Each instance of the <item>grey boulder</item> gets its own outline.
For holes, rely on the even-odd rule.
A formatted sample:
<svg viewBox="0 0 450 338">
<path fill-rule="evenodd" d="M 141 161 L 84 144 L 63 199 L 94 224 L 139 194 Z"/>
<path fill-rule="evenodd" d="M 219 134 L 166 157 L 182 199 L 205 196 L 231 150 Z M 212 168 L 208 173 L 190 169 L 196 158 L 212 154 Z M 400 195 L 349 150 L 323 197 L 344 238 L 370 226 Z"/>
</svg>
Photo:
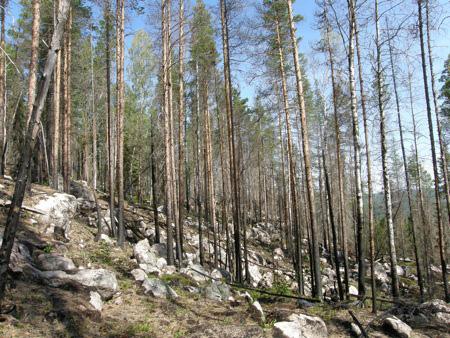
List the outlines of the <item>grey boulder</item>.
<svg viewBox="0 0 450 338">
<path fill-rule="evenodd" d="M 39 268 L 44 271 L 53 271 L 57 270 L 68 271 L 76 269 L 75 265 L 71 259 L 56 253 L 44 253 L 37 256 L 36 263 Z"/>
<path fill-rule="evenodd" d="M 317 317 L 309 316 L 302 314 L 293 314 L 288 317 L 288 321 L 280 322 L 274 324 L 273 333 L 273 338 L 324 338 L 328 337 L 328 333 L 327 328 L 325 324 L 321 318 Z"/>
</svg>

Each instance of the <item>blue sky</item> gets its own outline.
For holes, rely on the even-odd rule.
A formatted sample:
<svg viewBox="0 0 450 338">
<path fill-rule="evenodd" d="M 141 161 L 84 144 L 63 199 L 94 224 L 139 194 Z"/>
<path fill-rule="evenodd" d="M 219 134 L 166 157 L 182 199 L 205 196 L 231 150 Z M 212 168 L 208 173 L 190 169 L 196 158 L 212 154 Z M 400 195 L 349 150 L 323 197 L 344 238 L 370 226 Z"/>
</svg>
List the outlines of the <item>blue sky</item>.
<svg viewBox="0 0 450 338">
<path fill-rule="evenodd" d="M 294 4 L 294 12 L 303 16 L 304 20 L 297 25 L 297 32 L 302 38 L 299 48 L 301 53 L 305 54 L 308 60 L 307 76 L 312 80 L 316 78 L 327 78 L 326 67 L 322 64 L 323 56 L 313 51 L 311 47 L 320 39 L 320 32 L 315 28 L 316 22 L 314 15 L 317 8 L 314 0 L 297 0 Z M 399 66 L 400 77 L 405 75 L 407 66 L 411 67 L 414 72 L 414 89 L 415 107 L 419 128 L 423 136 L 419 141 L 422 159 L 426 162 L 427 171 L 431 172 L 430 151 L 429 138 L 427 132 L 423 86 L 420 69 L 420 63 L 418 62 L 419 48 L 417 39 L 407 39 L 395 45 L 398 52 L 407 52 L 413 61 L 408 66 L 403 60 Z M 437 29 L 432 31 L 432 41 L 435 60 L 435 72 L 438 79 L 442 70 L 444 60 L 450 52 L 450 0 L 430 0 L 432 4 L 437 6 L 435 13 L 436 18 L 435 22 Z M 126 34 L 128 34 L 126 44 L 129 45 L 135 31 L 140 29 L 151 30 L 148 12 L 141 15 L 134 13 L 127 12 Z M 415 1 L 405 0 L 391 0 L 387 1 L 380 1 L 381 8 L 388 6 L 395 3 L 401 6 L 395 6 L 394 11 L 389 11 L 389 18 L 394 24 L 413 9 Z M 367 77 L 366 83 L 370 83 L 372 77 L 370 59 L 373 48 L 373 27 L 361 31 L 363 46 L 370 46 L 362 51 L 366 54 L 365 73 Z M 254 95 L 254 87 L 247 84 L 245 74 L 240 74 L 235 72 L 234 76 L 239 84 L 243 96 L 249 98 L 251 103 Z M 407 133 L 412 129 L 411 122 L 407 109 L 407 95 L 406 86 L 401 86 L 400 91 L 402 107 L 405 111 L 404 123 Z M 9 9 L 7 13 L 7 28 L 17 18 L 20 12 L 19 0 L 9 0 Z M 391 132 L 394 141 L 398 143 L 398 132 L 396 128 L 396 113 L 391 104 L 389 113 L 391 124 Z M 366 8 L 360 12 L 362 22 L 373 14 L 373 0 L 365 3 Z M 374 150 L 377 150 L 377 139 L 376 112 L 373 118 L 373 134 Z M 208 7 L 217 8 L 219 0 L 205 0 Z M 407 151 L 411 148 L 411 137 L 407 134 Z M 156 0 L 146 0 L 156 6 L 160 2 Z M 100 15 L 99 10 L 94 10 L 94 16 Z M 220 52 L 221 49 L 220 38 L 217 47 Z M 377 165 L 377 153 L 373 162 Z M 196 0 L 187 0 L 192 5 Z M 158 39 L 156 35 L 150 34 L 153 38 Z M 252 10 L 248 9 L 249 14 L 252 15 Z M 249 4 L 258 1 L 250 0 Z M 386 55 L 384 61 L 388 61 Z"/>
</svg>

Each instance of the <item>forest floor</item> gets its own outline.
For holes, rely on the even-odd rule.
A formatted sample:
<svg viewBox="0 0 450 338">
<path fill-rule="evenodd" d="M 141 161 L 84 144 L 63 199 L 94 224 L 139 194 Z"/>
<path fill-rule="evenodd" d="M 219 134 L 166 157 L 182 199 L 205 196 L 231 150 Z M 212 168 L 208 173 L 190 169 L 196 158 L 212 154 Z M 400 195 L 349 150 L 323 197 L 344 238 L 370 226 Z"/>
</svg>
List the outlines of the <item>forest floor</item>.
<svg viewBox="0 0 450 338">
<path fill-rule="evenodd" d="M 70 233 L 70 241 L 60 241 L 49 235 L 43 234 L 32 220 L 35 215 L 25 210 L 17 239 L 32 242 L 46 252 L 59 253 L 73 260 L 76 266 L 104 268 L 114 272 L 118 280 L 119 290 L 111 299 L 105 302 L 102 311 L 95 310 L 89 302 L 89 291 L 75 286 L 67 287 L 52 287 L 38 280 L 19 273 L 13 274 L 6 296 L 6 304 L 15 304 L 15 309 L 11 314 L 0 316 L 0 337 L 152 337 L 234 337 L 238 338 L 265 337 L 272 337 L 273 323 L 286 319 L 291 313 L 302 313 L 321 317 L 326 324 L 330 337 L 347 337 L 352 336 L 351 326 L 352 320 L 347 310 L 353 310 L 371 337 L 391 337 L 390 333 L 384 330 L 382 323 L 385 312 L 380 310 L 378 316 L 372 314 L 369 307 L 362 308 L 354 306 L 340 308 L 325 303 L 302 309 L 297 306 L 296 300 L 255 294 L 261 304 L 266 316 L 265 324 L 260 324 L 253 318 L 246 301 L 239 297 L 238 290 L 233 289 L 234 302 L 208 300 L 203 295 L 188 293 L 184 287 L 192 281 L 177 274 L 163 277 L 178 295 L 177 299 L 164 299 L 156 298 L 144 293 L 142 289 L 135 281 L 130 272 L 134 267 L 132 245 L 128 243 L 123 250 L 112 244 L 94 241 L 96 229 L 86 224 L 85 217 L 77 214 L 72 223 Z M 450 337 L 447 329 L 438 327 L 415 327 L 411 337 Z M 4 188 L 0 197 L 4 199 L 11 196 L 13 185 L 1 180 L 0 183 Z M 33 185 L 33 194 L 52 193 L 51 189 L 43 186 Z M 0 207 L 0 234 L 5 221 L 7 207 Z M 387 303 L 384 310 L 390 310 Z M 150 211 L 140 210 L 143 214 Z"/>
</svg>

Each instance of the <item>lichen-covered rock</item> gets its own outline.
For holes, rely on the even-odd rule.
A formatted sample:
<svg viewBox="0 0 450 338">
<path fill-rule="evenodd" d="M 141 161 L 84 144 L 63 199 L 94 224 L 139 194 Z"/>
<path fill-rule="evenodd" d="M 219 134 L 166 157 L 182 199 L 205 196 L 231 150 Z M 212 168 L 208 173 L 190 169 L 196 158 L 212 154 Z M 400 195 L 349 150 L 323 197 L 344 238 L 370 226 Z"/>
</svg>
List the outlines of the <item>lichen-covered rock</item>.
<svg viewBox="0 0 450 338">
<path fill-rule="evenodd" d="M 249 272 L 250 282 L 253 287 L 257 287 L 262 279 L 263 277 L 258 266 L 257 265 L 249 264 Z"/>
<path fill-rule="evenodd" d="M 384 320 L 384 325 L 387 327 L 399 337 L 402 338 L 408 338 L 410 337 L 412 332 L 412 328 L 407 324 L 402 321 L 398 318 L 394 316 L 390 316 Z"/>
<path fill-rule="evenodd" d="M 80 208 L 87 210 L 91 209 L 95 209 L 96 205 L 95 202 L 95 198 L 93 190 L 91 189 L 86 181 L 80 181 L 70 181 L 70 194 L 74 195 L 78 200 Z"/>
<path fill-rule="evenodd" d="M 142 282 L 144 281 L 147 276 L 147 274 L 141 269 L 135 269 L 131 271 L 132 276 L 134 277 L 135 281 Z"/>
<path fill-rule="evenodd" d="M 145 279 L 142 285 L 144 289 L 145 294 L 149 294 L 155 297 L 160 298 L 177 298 L 178 296 L 174 290 L 163 281 L 157 278 L 145 278 Z"/>
<path fill-rule="evenodd" d="M 51 195 L 39 195 L 33 198 L 34 202 L 32 207 L 42 212 L 44 214 L 38 214 L 37 219 L 38 223 L 44 227 L 47 234 L 52 234 L 59 231 L 66 237 L 69 235 L 71 222 L 77 212 L 78 202 L 75 196 L 63 193 L 55 193 Z"/>
<path fill-rule="evenodd" d="M 266 319 L 265 314 L 260 303 L 256 300 L 250 306 L 249 310 L 253 319 L 257 321 L 258 323 L 263 324 L 265 323 Z"/>
<path fill-rule="evenodd" d="M 75 265 L 71 259 L 56 253 L 44 253 L 39 255 L 36 259 L 37 266 L 42 270 L 47 271 L 53 271 L 57 270 L 68 271 L 76 269 Z"/>
<path fill-rule="evenodd" d="M 94 291 L 91 291 L 90 294 L 90 303 L 97 311 L 101 311 L 103 307 L 103 302 L 101 298 L 100 294 Z"/>
<path fill-rule="evenodd" d="M 93 291 L 97 291 L 102 297 L 104 299 L 110 299 L 119 289 L 117 280 L 114 272 L 104 269 L 82 269 L 84 270 L 79 270 L 74 274 L 69 274 L 63 271 L 43 271 L 39 273 L 39 277 L 45 282 L 51 286 L 56 287 L 61 287 L 61 286 L 77 284 Z"/>
<path fill-rule="evenodd" d="M 151 249 L 150 245 L 147 239 L 143 239 L 134 245 L 133 250 L 134 257 L 136 258 L 139 264 L 147 264 L 156 267 L 158 258 L 155 254 Z"/>
<path fill-rule="evenodd" d="M 435 321 L 438 324 L 445 326 L 450 326 L 450 305 L 444 301 L 439 299 L 435 299 L 421 304 L 418 308 L 419 312 L 431 320 Z"/>
<path fill-rule="evenodd" d="M 208 276 L 208 272 L 199 264 L 190 264 L 189 266 L 180 270 L 180 273 L 184 274 L 190 277 L 195 281 L 199 283 L 201 283 L 209 280 Z"/>
<path fill-rule="evenodd" d="M 203 293 L 205 297 L 205 298 L 216 301 L 226 301 L 231 296 L 231 292 L 230 287 L 226 284 L 225 284 L 218 282 L 213 282 L 207 286 L 203 289 Z"/>
<path fill-rule="evenodd" d="M 280 322 L 274 324 L 273 333 L 273 338 L 328 338 L 328 333 L 327 328 L 325 324 L 321 318 L 317 317 L 309 316 L 301 314 L 293 314 L 288 317 L 288 321 Z"/>
</svg>

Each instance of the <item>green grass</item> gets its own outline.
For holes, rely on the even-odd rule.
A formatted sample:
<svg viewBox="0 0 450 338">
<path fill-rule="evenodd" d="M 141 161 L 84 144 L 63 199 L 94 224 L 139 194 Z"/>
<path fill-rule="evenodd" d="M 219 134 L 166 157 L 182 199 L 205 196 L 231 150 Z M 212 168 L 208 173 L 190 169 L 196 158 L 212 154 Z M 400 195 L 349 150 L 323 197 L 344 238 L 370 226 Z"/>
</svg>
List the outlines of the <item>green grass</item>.
<svg viewBox="0 0 450 338">
<path fill-rule="evenodd" d="M 312 315 L 317 316 L 321 318 L 326 321 L 330 321 L 332 319 L 336 317 L 337 311 L 337 310 L 325 305 L 317 305 L 308 309 L 308 313 Z"/>
<path fill-rule="evenodd" d="M 130 336 L 134 336 L 142 334 L 150 333 L 152 330 L 152 328 L 150 324 L 145 322 L 138 322 L 140 323 L 135 323 L 128 326 L 126 330 L 126 333 Z"/>
<path fill-rule="evenodd" d="M 186 333 L 186 331 L 181 329 L 181 330 L 176 331 L 174 335 L 174 338 L 180 338 L 185 337 Z"/>
<path fill-rule="evenodd" d="M 277 281 L 279 282 L 274 282 L 272 287 L 267 289 L 265 289 L 265 291 L 281 295 L 289 296 L 293 295 L 292 291 L 290 288 L 288 283 L 283 281 Z M 271 300 L 275 297 L 270 295 L 256 291 L 242 289 L 242 291 L 247 291 L 251 295 L 254 300 L 260 300 L 262 301 L 267 300 Z"/>
<path fill-rule="evenodd" d="M 118 283 L 121 290 L 128 290 L 132 288 L 134 284 L 130 279 L 119 279 Z"/>
<path fill-rule="evenodd" d="M 160 279 L 162 280 L 171 286 L 175 287 L 192 286 L 196 286 L 196 282 L 187 277 L 183 275 L 177 274 L 173 274 L 171 275 L 163 275 Z"/>
<path fill-rule="evenodd" d="M 102 242 L 99 242 L 97 247 L 89 253 L 89 258 L 92 263 L 103 264 L 111 266 L 113 262 L 112 260 L 111 253 L 111 249 L 110 245 L 105 242 L 101 241 Z"/>
</svg>

